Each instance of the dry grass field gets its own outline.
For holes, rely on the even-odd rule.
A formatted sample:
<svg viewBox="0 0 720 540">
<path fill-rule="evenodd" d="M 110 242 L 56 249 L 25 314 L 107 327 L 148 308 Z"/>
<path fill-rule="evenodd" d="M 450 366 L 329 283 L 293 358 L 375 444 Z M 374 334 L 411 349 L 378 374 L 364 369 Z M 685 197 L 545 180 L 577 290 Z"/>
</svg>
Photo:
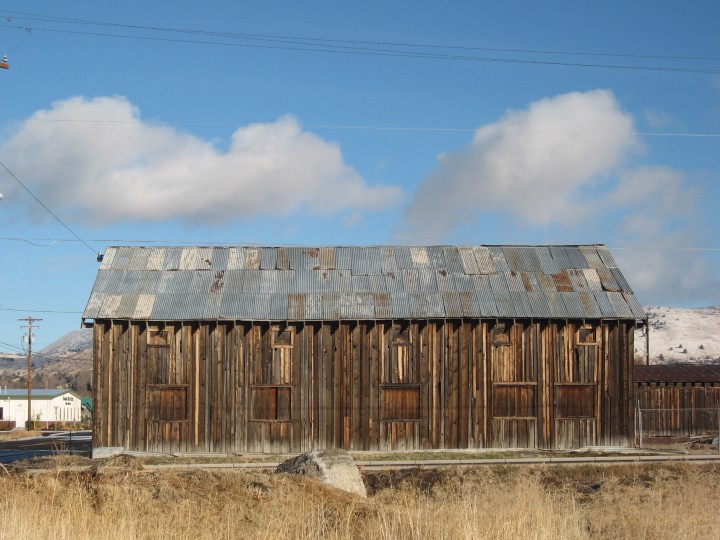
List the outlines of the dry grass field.
<svg viewBox="0 0 720 540">
<path fill-rule="evenodd" d="M 273 539 L 362 538 L 385 539 L 466 538 L 634 538 L 713 538 L 720 528 L 720 466 L 689 464 L 555 467 L 493 467 L 445 469 L 411 469 L 363 473 L 370 497 L 365 500 L 324 487 L 309 479 L 254 471 L 146 471 L 138 459 L 121 457 L 79 472 L 63 472 L 58 467 L 45 474 L 29 474 L 20 469 L 0 469 L 0 538 L 107 539 L 211 539 L 262 538 Z"/>
</svg>

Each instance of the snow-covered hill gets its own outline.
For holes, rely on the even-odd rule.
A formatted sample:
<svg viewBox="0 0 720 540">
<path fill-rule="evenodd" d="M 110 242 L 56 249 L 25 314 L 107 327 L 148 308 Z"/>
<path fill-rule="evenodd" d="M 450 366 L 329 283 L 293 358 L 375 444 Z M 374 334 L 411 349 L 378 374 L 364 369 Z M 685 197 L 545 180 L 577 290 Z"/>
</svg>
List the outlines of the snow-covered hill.
<svg viewBox="0 0 720 540">
<path fill-rule="evenodd" d="M 651 364 L 658 364 L 682 362 L 703 363 L 720 362 L 720 306 L 704 308 L 675 308 L 650 306 L 645 308 L 649 316 L 650 360 Z M 635 337 L 635 354 L 645 357 L 646 340 L 644 330 L 638 330 Z"/>
</svg>

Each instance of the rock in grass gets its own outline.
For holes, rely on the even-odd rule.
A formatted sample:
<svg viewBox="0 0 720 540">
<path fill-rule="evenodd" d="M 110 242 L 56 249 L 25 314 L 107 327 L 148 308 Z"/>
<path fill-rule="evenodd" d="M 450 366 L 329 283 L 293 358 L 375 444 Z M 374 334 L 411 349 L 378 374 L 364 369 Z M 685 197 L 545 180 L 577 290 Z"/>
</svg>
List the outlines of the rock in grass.
<svg viewBox="0 0 720 540">
<path fill-rule="evenodd" d="M 336 449 L 320 450 L 316 449 L 285 461 L 278 466 L 274 473 L 285 473 L 303 475 L 317 479 L 328 485 L 366 498 L 367 492 L 358 468 L 353 459 L 347 451 Z"/>
</svg>

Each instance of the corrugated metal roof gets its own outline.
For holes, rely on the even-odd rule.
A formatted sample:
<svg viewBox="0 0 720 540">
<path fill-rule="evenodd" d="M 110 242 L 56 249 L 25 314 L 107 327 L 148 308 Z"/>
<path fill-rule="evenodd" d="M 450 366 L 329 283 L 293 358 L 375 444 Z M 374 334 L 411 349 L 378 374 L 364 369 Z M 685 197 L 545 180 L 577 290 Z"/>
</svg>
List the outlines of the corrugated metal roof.
<svg viewBox="0 0 720 540">
<path fill-rule="evenodd" d="M 289 248 L 253 247 L 108 247 L 84 313 L 84 319 L 195 320 L 293 320 L 490 317 L 539 318 L 645 318 L 645 313 L 606 247 L 594 246 L 453 246 L 293 247 Z"/>
</svg>

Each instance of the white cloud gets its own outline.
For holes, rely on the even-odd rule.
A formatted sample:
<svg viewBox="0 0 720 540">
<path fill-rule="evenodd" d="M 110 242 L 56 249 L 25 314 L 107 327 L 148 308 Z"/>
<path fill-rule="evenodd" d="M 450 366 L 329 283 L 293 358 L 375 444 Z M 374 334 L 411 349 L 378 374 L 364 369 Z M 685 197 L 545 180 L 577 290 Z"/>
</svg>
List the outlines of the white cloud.
<svg viewBox="0 0 720 540">
<path fill-rule="evenodd" d="M 221 151 L 209 142 L 169 127 L 142 121 L 138 109 L 123 97 L 103 97 L 92 99 L 77 97 L 54 103 L 50 109 L 39 111 L 23 123 L 3 146 L 6 161 L 43 201 L 60 210 L 73 210 L 75 218 L 99 225 L 122 221 L 153 221 L 187 219 L 201 223 L 220 223 L 263 216 L 283 216 L 298 210 L 317 215 L 384 210 L 397 204 L 403 194 L 398 187 L 390 185 L 368 185 L 355 169 L 345 164 L 339 146 L 302 129 L 295 117 L 286 116 L 273 123 L 248 125 L 234 132 L 229 150 Z"/>
<path fill-rule="evenodd" d="M 534 102 L 526 111 L 511 111 L 499 122 L 478 129 L 472 142 L 464 151 L 446 154 L 440 157 L 437 169 L 425 179 L 405 217 L 411 239 L 426 242 L 440 242 L 462 223 L 471 221 L 482 212 L 508 214 L 519 223 L 535 226 L 558 224 L 570 226 L 587 217 L 595 208 L 590 195 L 602 178 L 621 164 L 628 153 L 639 147 L 634 131 L 632 118 L 621 110 L 613 94 L 605 89 L 582 93 L 576 92 Z"/>
</svg>

